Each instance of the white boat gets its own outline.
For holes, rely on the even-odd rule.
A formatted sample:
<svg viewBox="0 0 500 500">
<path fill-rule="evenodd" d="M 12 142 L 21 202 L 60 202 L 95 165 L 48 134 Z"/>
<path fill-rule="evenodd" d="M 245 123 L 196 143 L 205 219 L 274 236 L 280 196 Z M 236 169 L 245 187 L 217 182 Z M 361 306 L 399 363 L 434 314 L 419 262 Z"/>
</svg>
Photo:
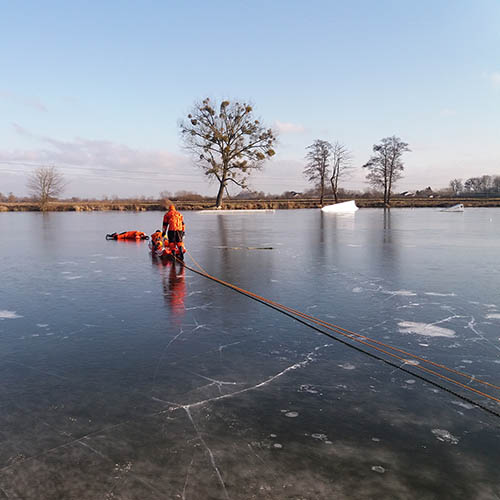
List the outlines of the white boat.
<svg viewBox="0 0 500 500">
<path fill-rule="evenodd" d="M 326 213 L 353 213 L 358 210 L 354 200 L 351 201 L 333 204 L 334 205 L 328 205 L 321 208 L 322 211 Z"/>
<path fill-rule="evenodd" d="M 464 205 L 462 204 L 457 204 L 450 207 L 447 207 L 440 210 L 442 212 L 464 212 Z"/>
</svg>

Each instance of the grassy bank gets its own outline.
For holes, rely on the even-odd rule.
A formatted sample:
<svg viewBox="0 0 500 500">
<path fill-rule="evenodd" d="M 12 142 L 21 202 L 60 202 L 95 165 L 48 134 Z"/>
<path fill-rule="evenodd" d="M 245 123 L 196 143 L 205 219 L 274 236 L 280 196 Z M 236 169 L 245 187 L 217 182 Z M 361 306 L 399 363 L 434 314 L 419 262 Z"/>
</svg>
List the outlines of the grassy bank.
<svg viewBox="0 0 500 500">
<path fill-rule="evenodd" d="M 159 201 L 117 200 L 111 201 L 51 202 L 48 211 L 64 212 L 69 211 L 159 211 L 165 210 L 163 202 Z M 445 207 L 460 203 L 467 207 L 500 207 L 500 198 L 413 198 L 394 198 L 391 202 L 391 208 L 409 207 L 413 208 L 426 207 Z M 267 200 L 225 200 L 222 209 L 287 209 L 316 208 L 320 207 L 318 199 L 281 199 Z M 38 205 L 33 202 L 1 202 L 0 207 L 0 212 L 39 211 Z M 175 201 L 176 207 L 180 210 L 201 210 L 214 208 L 214 199 L 205 201 Z M 384 208 L 383 199 L 358 198 L 355 203 L 361 208 Z M 325 204 L 334 203 L 329 200 Z"/>
</svg>

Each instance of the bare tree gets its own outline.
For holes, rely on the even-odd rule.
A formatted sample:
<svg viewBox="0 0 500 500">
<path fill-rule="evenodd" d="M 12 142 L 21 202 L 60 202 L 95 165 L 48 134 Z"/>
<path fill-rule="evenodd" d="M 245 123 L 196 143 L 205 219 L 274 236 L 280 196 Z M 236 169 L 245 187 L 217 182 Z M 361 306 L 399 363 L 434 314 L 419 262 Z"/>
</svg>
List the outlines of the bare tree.
<svg viewBox="0 0 500 500">
<path fill-rule="evenodd" d="M 323 206 L 326 179 L 330 172 L 329 170 L 332 153 L 332 145 L 327 141 L 317 139 L 311 145 L 305 148 L 309 150 L 306 156 L 307 163 L 304 169 L 304 174 L 310 182 L 314 183 L 320 190 L 320 205 Z"/>
<path fill-rule="evenodd" d="M 380 143 L 373 146 L 373 152 L 375 153 L 363 167 L 370 170 L 366 177 L 371 185 L 377 188 L 382 188 L 384 192 L 384 203 L 389 207 L 391 195 L 393 185 L 401 178 L 404 167 L 402 159 L 402 155 L 410 150 L 407 143 L 403 142 L 400 138 L 394 136 L 383 138 Z"/>
<path fill-rule="evenodd" d="M 30 193 L 38 202 L 41 210 L 44 211 L 48 209 L 48 202 L 52 199 L 57 198 L 64 190 L 66 186 L 66 183 L 62 174 L 53 166 L 49 166 L 45 167 L 40 167 L 34 170 L 28 177 L 27 186 Z"/>
<path fill-rule="evenodd" d="M 461 179 L 452 179 L 449 184 L 450 188 L 454 195 L 460 195 L 464 188 L 463 183 Z"/>
<path fill-rule="evenodd" d="M 246 181 L 251 172 L 262 168 L 264 161 L 275 154 L 273 147 L 277 135 L 269 128 L 265 128 L 258 120 L 253 117 L 253 108 L 249 104 L 224 100 L 219 104 L 213 103 L 207 98 L 200 103 L 196 103 L 186 120 L 180 121 L 180 130 L 186 147 L 193 155 L 206 176 L 211 180 L 215 179 L 220 183 L 216 201 L 217 208 L 221 207 L 224 192 L 230 182 L 242 188 L 246 188 Z"/>
<path fill-rule="evenodd" d="M 335 142 L 332 147 L 332 168 L 330 181 L 334 198 L 336 204 L 338 201 L 338 191 L 339 179 L 347 174 L 349 169 L 351 168 L 352 153 L 348 150 L 346 146 L 338 142 Z"/>
</svg>

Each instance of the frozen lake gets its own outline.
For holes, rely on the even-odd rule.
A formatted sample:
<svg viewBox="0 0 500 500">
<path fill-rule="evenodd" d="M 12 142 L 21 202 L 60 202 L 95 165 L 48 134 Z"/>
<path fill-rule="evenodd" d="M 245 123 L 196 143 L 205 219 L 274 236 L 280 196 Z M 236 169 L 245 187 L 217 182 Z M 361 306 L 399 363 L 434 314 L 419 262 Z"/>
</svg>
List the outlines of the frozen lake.
<svg viewBox="0 0 500 500">
<path fill-rule="evenodd" d="M 411 375 L 348 348 L 267 307 L 177 265 L 154 262 L 145 243 L 105 241 L 105 233 L 136 229 L 151 233 L 161 226 L 162 213 L 4 213 L 0 218 L 0 499 L 296 499 L 500 499 L 500 419 Z M 185 213 L 187 250 L 207 272 L 272 300 L 500 386 L 500 209 L 477 209 L 448 214 L 432 209 L 363 209 L 349 216 L 323 214 L 318 210 L 277 211 L 273 213 L 223 214 Z M 500 405 L 456 387 L 457 391 L 499 412 Z M 500 399 L 500 391 L 488 386 L 470 385 Z"/>
</svg>

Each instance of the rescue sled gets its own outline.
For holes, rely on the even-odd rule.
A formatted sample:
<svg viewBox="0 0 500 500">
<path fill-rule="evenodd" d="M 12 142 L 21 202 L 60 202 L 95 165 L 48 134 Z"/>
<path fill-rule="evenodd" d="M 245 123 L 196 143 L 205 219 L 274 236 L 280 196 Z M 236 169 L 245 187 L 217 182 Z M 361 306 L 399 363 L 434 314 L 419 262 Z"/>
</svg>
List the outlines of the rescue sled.
<svg viewBox="0 0 500 500">
<path fill-rule="evenodd" d="M 166 237 L 163 237 L 161 231 L 157 231 L 151 235 L 148 245 L 151 254 L 153 258 L 159 258 L 163 260 L 168 260 L 166 259 L 174 260 L 178 259 L 180 260 L 184 260 L 184 253 L 178 247 L 172 250 Z"/>
</svg>

